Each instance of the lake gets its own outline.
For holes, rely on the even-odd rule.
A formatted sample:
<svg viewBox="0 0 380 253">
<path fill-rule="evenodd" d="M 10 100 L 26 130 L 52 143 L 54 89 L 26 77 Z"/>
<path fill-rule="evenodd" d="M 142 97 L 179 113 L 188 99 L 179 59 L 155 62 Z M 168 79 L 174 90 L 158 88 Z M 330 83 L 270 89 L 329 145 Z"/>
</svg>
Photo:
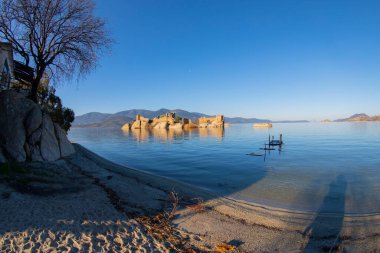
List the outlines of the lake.
<svg viewBox="0 0 380 253">
<path fill-rule="evenodd" d="M 69 133 L 70 140 L 78 143 L 92 151 L 116 163 L 188 183 L 231 198 L 277 207 L 307 211 L 358 213 L 380 213 L 380 122 L 356 122 L 354 123 L 282 123 L 274 124 L 272 129 L 260 129 L 252 128 L 252 124 L 236 124 L 224 129 L 195 129 L 190 131 L 178 130 L 137 130 L 126 132 L 116 129 L 72 128 Z M 270 134 L 277 139 L 282 132 L 284 144 L 280 150 L 266 151 L 262 149 Z"/>
</svg>

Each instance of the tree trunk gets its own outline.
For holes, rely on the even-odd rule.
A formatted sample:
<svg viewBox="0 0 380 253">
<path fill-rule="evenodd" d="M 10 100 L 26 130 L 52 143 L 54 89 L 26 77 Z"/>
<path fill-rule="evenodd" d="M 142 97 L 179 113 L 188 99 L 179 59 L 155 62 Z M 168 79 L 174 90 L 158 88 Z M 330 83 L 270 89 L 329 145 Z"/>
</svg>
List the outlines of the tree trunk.
<svg viewBox="0 0 380 253">
<path fill-rule="evenodd" d="M 38 89 L 44 73 L 45 69 L 45 67 L 37 67 L 37 71 L 36 75 L 31 84 L 30 99 L 36 103 L 38 103 Z"/>
<path fill-rule="evenodd" d="M 31 84 L 30 99 L 36 103 L 38 103 L 38 88 L 40 80 L 38 80 L 37 78 L 33 80 Z"/>
</svg>

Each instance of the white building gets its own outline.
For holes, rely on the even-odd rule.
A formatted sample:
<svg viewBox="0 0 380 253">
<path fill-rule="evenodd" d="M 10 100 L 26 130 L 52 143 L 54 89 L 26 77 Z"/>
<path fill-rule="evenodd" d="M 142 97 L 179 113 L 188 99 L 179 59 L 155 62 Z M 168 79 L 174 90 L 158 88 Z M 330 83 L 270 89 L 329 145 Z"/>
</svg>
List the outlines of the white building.
<svg viewBox="0 0 380 253">
<path fill-rule="evenodd" d="M 9 89 L 10 87 L 10 81 L 14 79 L 14 65 L 13 52 L 12 47 L 10 43 L 6 43 L 0 42 L 0 90 L 5 89 Z"/>
</svg>

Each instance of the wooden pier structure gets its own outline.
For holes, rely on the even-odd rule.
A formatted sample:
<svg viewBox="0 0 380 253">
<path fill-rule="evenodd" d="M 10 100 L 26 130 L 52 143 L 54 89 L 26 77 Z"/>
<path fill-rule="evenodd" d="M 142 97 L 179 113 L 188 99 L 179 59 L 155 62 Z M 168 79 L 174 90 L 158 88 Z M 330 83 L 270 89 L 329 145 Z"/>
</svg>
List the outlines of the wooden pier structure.
<svg viewBox="0 0 380 253">
<path fill-rule="evenodd" d="M 265 148 L 264 146 L 263 150 L 275 150 L 274 146 L 278 146 L 281 151 L 282 144 L 283 146 L 282 134 L 280 134 L 280 136 L 278 140 L 275 140 L 273 135 L 272 138 L 271 138 L 270 134 L 268 138 L 268 143 L 265 143 Z"/>
</svg>

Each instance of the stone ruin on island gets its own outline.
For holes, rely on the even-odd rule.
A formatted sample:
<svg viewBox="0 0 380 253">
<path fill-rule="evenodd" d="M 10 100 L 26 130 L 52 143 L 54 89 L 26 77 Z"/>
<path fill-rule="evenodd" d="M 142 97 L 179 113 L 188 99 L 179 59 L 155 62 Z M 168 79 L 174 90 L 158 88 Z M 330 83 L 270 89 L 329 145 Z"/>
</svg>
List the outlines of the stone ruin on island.
<svg viewBox="0 0 380 253">
<path fill-rule="evenodd" d="M 178 116 L 174 113 L 167 113 L 159 116 L 152 119 L 146 118 L 141 115 L 140 114 L 136 115 L 136 119 L 131 123 L 127 123 L 122 126 L 122 130 L 127 131 L 134 129 L 186 129 L 199 128 L 224 128 L 225 123 L 224 122 L 224 115 L 217 115 L 214 117 L 202 117 L 198 118 L 198 124 L 193 123 L 190 118 L 182 118 Z"/>
</svg>

